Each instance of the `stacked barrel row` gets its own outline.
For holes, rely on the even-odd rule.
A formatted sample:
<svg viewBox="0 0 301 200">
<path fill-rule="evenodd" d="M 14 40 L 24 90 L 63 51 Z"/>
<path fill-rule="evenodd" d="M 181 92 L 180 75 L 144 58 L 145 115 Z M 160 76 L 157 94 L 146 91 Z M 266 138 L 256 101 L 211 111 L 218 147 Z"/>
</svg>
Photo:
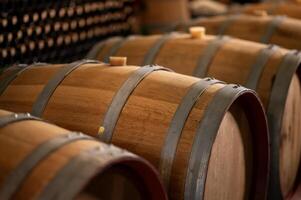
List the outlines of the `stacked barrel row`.
<svg viewBox="0 0 301 200">
<path fill-rule="evenodd" d="M 269 121 L 270 131 L 271 153 L 271 173 L 270 182 L 271 190 L 280 191 L 280 186 L 284 196 L 288 194 L 294 186 L 296 176 L 298 171 L 301 152 L 300 123 L 300 85 L 298 68 L 300 64 L 301 58 L 297 52 L 286 50 L 276 46 L 259 44 L 226 37 L 202 36 L 202 38 L 197 38 L 193 39 L 191 34 L 171 33 L 171 34 L 142 37 L 114 38 L 101 43 L 95 46 L 87 57 L 96 59 L 105 60 L 110 56 L 118 56 L 122 55 L 127 56 L 129 63 L 144 65 L 155 63 L 167 66 L 177 72 L 198 77 L 204 77 L 208 76 L 229 82 L 233 82 L 241 84 L 258 92 L 265 107 Z"/>
<path fill-rule="evenodd" d="M 1 80 L 2 90 L 0 100 L 0 107 L 17 112 L 30 112 L 33 116 L 38 116 L 66 128 L 82 131 L 107 143 L 112 143 L 142 156 L 152 163 L 159 171 L 169 193 L 170 199 L 197 199 L 201 198 L 212 199 L 241 199 L 245 197 L 264 199 L 266 195 L 266 190 L 268 178 L 269 155 L 267 126 L 263 108 L 257 96 L 253 91 L 238 85 L 229 85 L 214 79 L 200 79 L 172 72 L 166 68 L 148 65 L 143 67 L 131 66 L 119 66 L 119 61 L 112 58 L 110 65 L 89 60 L 84 60 L 64 65 L 56 65 L 38 64 L 26 67 L 10 68 L 2 75 Z"/>
<path fill-rule="evenodd" d="M 226 27 L 224 33 L 214 36 L 206 35 L 205 27 L 190 27 L 200 22 L 186 22 L 185 13 L 184 1 L 154 1 L 145 1 L 144 6 L 152 11 L 143 13 L 147 19 L 143 28 L 161 30 L 190 30 L 189 34 L 176 32 L 159 35 L 144 36 L 114 37 L 96 44 L 87 55 L 85 59 L 66 64 L 49 64 L 39 62 L 27 65 L 14 65 L 3 72 L 0 77 L 0 108 L 14 112 L 31 114 L 15 114 L 4 111 L 0 111 L 0 133 L 3 132 L 3 150 L 12 149 L 17 152 L 0 157 L 0 161 L 5 167 L 1 175 L 5 181 L 0 181 L 0 194 L 19 199 L 33 198 L 84 199 L 102 198 L 107 199 L 166 199 L 165 189 L 170 199 L 270 199 L 299 198 L 301 144 L 300 125 L 301 121 L 300 104 L 301 99 L 300 72 L 301 55 L 298 51 L 286 49 L 272 44 L 267 45 L 223 36 L 231 25 L 232 20 L 218 26 Z M 257 20 L 251 28 L 265 24 L 273 24 L 271 30 L 262 29 L 268 39 L 265 43 L 273 43 L 290 49 L 289 44 L 297 45 L 298 38 L 288 36 L 277 28 L 280 23 L 267 16 L 253 16 Z M 16 183 L 13 175 L 22 171 L 22 163 L 45 148 L 43 144 L 56 143 L 58 133 L 65 133 L 68 143 L 53 150 L 43 157 L 31 164 L 31 168 Z M 92 138 L 118 146 L 146 159 L 158 170 L 164 189 L 156 174 L 146 161 L 132 154 L 112 146 L 96 142 Z M 169 22 L 167 12 L 160 16 L 157 8 L 168 8 L 171 4 L 184 15 L 169 15 L 174 19 Z M 83 132 L 88 135 L 73 133 L 40 121 L 40 117 L 67 129 Z M 24 143 L 29 143 L 32 151 L 22 147 Z M 20 130 L 29 128 L 27 134 L 18 134 Z M 242 15 L 235 15 L 234 19 L 243 19 Z M 279 32 L 282 37 L 271 37 Z M 202 23 L 210 33 L 210 27 Z M 96 168 L 89 169 L 90 162 Z M 52 164 L 58 156 L 57 165 Z M 63 188 L 68 182 L 73 185 Z M 44 175 L 46 181 L 40 182 Z M 11 158 L 15 154 L 21 157 Z M 79 138 L 75 143 L 72 138 Z M 160 18 L 157 24 L 156 17 Z"/>
<path fill-rule="evenodd" d="M 300 117 L 300 52 L 301 23 L 300 19 L 301 6 L 297 3 L 263 3 L 261 4 L 251 4 L 243 6 L 234 6 L 228 9 L 229 14 L 225 15 L 225 10 L 220 12 L 221 16 L 200 18 L 186 22 L 170 17 L 172 23 L 154 28 L 149 32 L 191 31 L 191 35 L 175 33 L 159 36 L 116 38 L 100 43 L 94 47 L 88 55 L 89 58 L 95 58 L 107 61 L 109 56 L 127 56 L 130 64 L 147 64 L 154 63 L 167 66 L 179 73 L 201 77 L 211 76 L 227 82 L 238 83 L 257 91 L 265 107 L 269 125 L 271 147 L 270 152 L 271 159 L 268 199 L 300 198 L 298 186 L 301 172 L 300 163 L 300 144 L 301 140 L 299 131 Z M 199 3 L 195 0 L 191 4 L 190 10 L 197 11 L 203 7 L 205 11 L 211 10 L 210 6 L 215 4 Z M 241 41 L 229 37 L 236 37 L 254 42 Z M 160 22 L 164 15 L 157 15 L 157 22 Z M 204 32 L 218 36 L 206 36 Z M 174 12 L 182 14 L 179 10 Z M 279 97 L 285 93 L 284 98 Z M 183 20 L 185 15 L 180 15 Z M 156 6 L 161 7 L 160 2 Z M 197 37 L 201 40 L 192 39 Z M 290 97 L 292 93 L 294 97 Z"/>
<path fill-rule="evenodd" d="M 0 61 L 1 67 L 10 65 L 16 62 L 26 63 L 30 63 L 34 60 L 42 62 L 46 61 L 50 62 L 66 62 L 81 58 L 87 50 L 91 48 L 95 41 L 111 36 L 120 35 L 125 35 L 130 33 L 130 18 L 133 13 L 133 0 L 111 1 L 112 0 L 104 1 L 71 1 L 67 0 L 61 1 L 47 1 L 13 0 L 11 1 L 1 1 L 0 28 Z"/>
</svg>

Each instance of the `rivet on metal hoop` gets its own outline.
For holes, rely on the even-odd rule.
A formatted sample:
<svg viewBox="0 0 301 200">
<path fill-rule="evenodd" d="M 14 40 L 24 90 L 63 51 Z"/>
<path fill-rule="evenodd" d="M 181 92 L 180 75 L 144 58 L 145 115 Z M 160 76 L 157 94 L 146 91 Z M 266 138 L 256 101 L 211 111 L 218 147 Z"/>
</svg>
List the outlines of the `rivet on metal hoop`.
<svg viewBox="0 0 301 200">
<path fill-rule="evenodd" d="M 216 79 L 212 77 L 208 77 L 204 79 L 206 80 L 204 81 L 211 81 Z"/>
<path fill-rule="evenodd" d="M 235 89 L 239 88 L 240 87 L 242 86 L 238 84 L 236 84 L 232 87 Z"/>
</svg>

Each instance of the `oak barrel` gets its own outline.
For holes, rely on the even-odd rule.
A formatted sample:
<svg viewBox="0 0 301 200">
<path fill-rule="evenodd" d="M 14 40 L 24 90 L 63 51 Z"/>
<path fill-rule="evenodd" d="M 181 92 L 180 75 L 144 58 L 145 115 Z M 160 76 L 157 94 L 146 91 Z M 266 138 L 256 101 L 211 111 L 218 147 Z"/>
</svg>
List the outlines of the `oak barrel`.
<svg viewBox="0 0 301 200">
<path fill-rule="evenodd" d="M 188 7 L 188 0 L 140 0 L 141 4 L 140 8 L 138 13 L 142 27 L 142 31 L 146 33 L 152 32 L 156 32 L 162 28 L 174 25 L 180 23 L 187 23 L 190 19 L 190 15 Z"/>
<path fill-rule="evenodd" d="M 242 199 L 247 197 L 251 198 L 264 199 L 266 195 L 269 156 L 268 137 L 265 117 L 262 105 L 253 91 L 237 85 L 227 85 L 214 79 L 200 79 L 171 72 L 167 69 L 159 66 L 119 66 L 115 59 L 111 58 L 111 65 L 89 60 L 78 61 L 70 64 L 58 65 L 37 64 L 27 67 L 21 67 L 17 73 L 10 79 L 5 75 L 9 70 L 2 75 L 1 82 L 7 85 L 0 97 L 0 107 L 20 112 L 30 112 L 36 116 L 41 116 L 46 119 L 64 127 L 82 131 L 103 141 L 117 145 L 144 157 L 157 167 L 163 179 L 171 199 Z"/>
<path fill-rule="evenodd" d="M 226 14 L 228 11 L 228 6 L 224 3 L 218 1 L 206 0 L 193 0 L 195 1 L 190 1 L 189 6 L 189 8 L 192 18 L 201 17 L 208 16 L 206 17 L 219 15 Z"/>
<path fill-rule="evenodd" d="M 241 7 L 237 7 L 229 10 L 231 11 L 229 12 L 239 12 L 252 14 L 253 12 L 257 10 L 263 10 L 267 12 L 268 14 L 273 15 L 285 15 L 293 18 L 300 19 L 301 17 L 300 9 L 301 11 L 301 6 L 300 2 L 296 3 L 291 2 L 276 2 L 278 3 L 272 2 L 262 2 L 264 3 L 260 3 L 248 4 Z"/>
<path fill-rule="evenodd" d="M 206 35 L 200 33 L 199 38 L 192 39 L 193 35 L 180 33 L 172 33 L 172 34 L 145 36 L 139 36 L 124 38 L 118 37 L 107 40 L 96 45 L 90 52 L 88 57 L 92 59 L 107 60 L 109 56 L 126 56 L 130 64 L 139 65 L 154 64 L 154 63 L 167 66 L 177 72 L 198 77 L 212 77 L 229 82 L 241 84 L 257 91 L 266 109 L 270 127 L 271 151 L 271 163 L 270 194 L 277 196 L 286 196 L 291 190 L 294 184 L 296 175 L 300 164 L 301 146 L 301 107 L 300 70 L 299 68 L 301 57 L 299 53 L 295 51 L 291 51 L 272 45 L 266 45 L 248 41 L 226 37 L 218 37 Z"/>
<path fill-rule="evenodd" d="M 301 43 L 299 42 L 301 39 L 301 21 L 299 20 L 283 16 L 265 16 L 265 14 L 261 12 L 257 14 L 263 14 L 263 16 L 259 16 L 243 14 L 220 16 L 213 17 L 207 18 L 201 18 L 194 20 L 189 23 L 185 25 L 179 25 L 177 29 L 180 30 L 185 30 L 191 26 L 202 26 L 206 27 L 208 34 L 221 35 L 227 35 L 239 38 L 262 43 L 269 44 L 274 44 L 290 49 L 296 49 L 301 50 Z"/>
<path fill-rule="evenodd" d="M 21 200 L 30 199 L 51 199 L 64 200 L 75 199 L 79 200 L 98 199 L 119 200 L 123 199 L 134 200 L 150 199 L 148 200 L 167 199 L 163 186 L 154 168 L 147 162 L 133 154 L 113 146 L 102 143 L 97 141 L 91 137 L 77 132 L 72 132 L 43 121 L 39 118 L 33 116 L 28 113 L 12 113 L 0 109 L 0 199 L 17 199 Z"/>
</svg>

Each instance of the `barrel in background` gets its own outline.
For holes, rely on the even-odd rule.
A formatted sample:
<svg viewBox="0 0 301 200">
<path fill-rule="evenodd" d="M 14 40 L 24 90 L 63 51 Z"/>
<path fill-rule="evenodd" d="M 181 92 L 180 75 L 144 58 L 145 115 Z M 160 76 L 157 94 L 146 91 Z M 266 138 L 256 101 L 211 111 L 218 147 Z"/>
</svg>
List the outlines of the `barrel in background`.
<svg viewBox="0 0 301 200">
<path fill-rule="evenodd" d="M 192 0 L 194 1 L 190 1 L 188 5 L 192 18 L 203 17 L 209 17 L 218 15 L 222 15 L 228 13 L 228 5 L 226 5 L 226 2 L 215 1 L 209 0 Z"/>
<path fill-rule="evenodd" d="M 300 163 L 301 147 L 301 134 L 300 125 L 301 121 L 300 108 L 301 93 L 300 84 L 300 54 L 296 51 L 292 51 L 273 45 L 265 45 L 248 41 L 226 37 L 222 37 L 207 35 L 203 32 L 196 32 L 199 30 L 204 32 L 204 29 L 196 28 L 197 31 L 193 30 L 191 34 L 175 33 L 162 35 L 144 36 L 138 36 L 125 38 L 117 37 L 99 43 L 91 50 L 87 57 L 93 59 L 108 60 L 110 56 L 126 56 L 130 64 L 138 65 L 157 64 L 167 66 L 176 72 L 197 77 L 213 77 L 231 83 L 237 83 L 257 91 L 266 109 L 270 127 L 271 151 L 271 176 L 270 180 L 271 190 L 276 191 L 269 193 L 279 196 L 287 196 L 293 188 Z"/>
<path fill-rule="evenodd" d="M 268 44 L 275 44 L 288 49 L 294 49 L 301 50 L 300 38 L 301 40 L 301 23 L 299 20 L 283 16 L 267 16 L 264 12 L 260 12 L 256 14 L 262 15 L 263 16 L 249 15 L 243 14 L 219 16 L 207 18 L 201 18 L 193 20 L 185 25 L 178 26 L 177 30 L 186 30 L 192 26 L 204 26 L 208 34 L 219 35 L 227 35 L 247 40 Z"/>
<path fill-rule="evenodd" d="M 288 16 L 293 18 L 300 19 L 301 17 L 300 11 L 301 7 L 301 6 L 300 2 L 276 2 L 262 2 L 260 3 L 248 4 L 243 6 L 230 9 L 230 12 L 238 12 L 251 14 L 255 12 L 254 11 L 258 10 L 262 10 L 266 11 L 269 15 L 281 15 Z"/>
<path fill-rule="evenodd" d="M 160 31 L 163 28 L 187 22 L 190 20 L 190 15 L 188 7 L 188 0 L 140 0 L 140 6 L 137 14 L 141 24 L 141 31 L 144 33 L 152 33 Z"/>
</svg>

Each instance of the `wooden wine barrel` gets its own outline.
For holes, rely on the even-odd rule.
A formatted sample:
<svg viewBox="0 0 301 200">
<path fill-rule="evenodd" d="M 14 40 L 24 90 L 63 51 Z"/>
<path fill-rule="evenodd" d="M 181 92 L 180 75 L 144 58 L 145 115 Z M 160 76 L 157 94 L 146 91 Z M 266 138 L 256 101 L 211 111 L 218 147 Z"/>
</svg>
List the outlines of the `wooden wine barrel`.
<svg viewBox="0 0 301 200">
<path fill-rule="evenodd" d="M 140 0 L 141 4 L 141 8 L 139 10 L 139 15 L 143 31 L 144 33 L 156 32 L 162 28 L 163 28 L 180 23 L 188 22 L 190 19 L 190 15 L 188 7 L 188 3 L 187 0 Z"/>
<path fill-rule="evenodd" d="M 145 65 L 154 63 L 170 67 L 174 71 L 184 74 L 199 77 L 204 77 L 208 76 L 229 82 L 241 84 L 257 91 L 266 109 L 270 127 L 271 151 L 271 160 L 270 195 L 285 196 L 289 193 L 293 186 L 300 162 L 301 148 L 301 120 L 300 107 L 301 103 L 300 74 L 300 54 L 294 51 L 290 51 L 273 45 L 265 45 L 253 42 L 225 37 L 217 37 L 199 33 L 199 38 L 193 38 L 193 29 L 191 34 L 187 34 L 175 33 L 162 35 L 127 37 L 129 38 L 113 38 L 98 44 L 91 50 L 88 56 L 91 59 L 97 59 L 107 61 L 109 56 L 126 56 L 130 64 L 139 65 Z"/>
<path fill-rule="evenodd" d="M 189 6 L 190 12 L 193 18 L 200 17 L 208 16 L 213 16 L 225 14 L 228 12 L 228 6 L 224 3 L 218 1 L 206 0 L 194 0 L 189 3 Z"/>
<path fill-rule="evenodd" d="M 0 199 L 17 199 L 21 200 L 30 199 L 51 199 L 64 200 L 73 199 L 80 200 L 107 199 L 122 200 L 126 199 L 131 200 L 137 200 L 148 199 L 153 200 L 160 199 L 164 200 L 167 199 L 163 185 L 153 167 L 147 162 L 133 154 L 113 146 L 102 143 L 97 141 L 91 137 L 77 132 L 71 132 L 67 130 L 42 121 L 40 118 L 34 117 L 28 113 L 12 113 L 0 109 Z"/>
<path fill-rule="evenodd" d="M 161 66 L 119 66 L 119 61 L 112 57 L 110 65 L 89 60 L 78 61 L 67 65 L 38 65 L 22 67 L 14 75 L 6 76 L 10 70 L 6 71 L 0 79 L 2 88 L 0 99 L 0 107 L 21 112 L 28 111 L 64 127 L 83 131 L 106 142 L 112 143 L 144 157 L 157 167 L 163 179 L 171 199 L 242 199 L 246 197 L 260 199 L 265 199 L 267 185 L 269 152 L 267 128 L 263 107 L 253 91 L 237 85 L 227 85 L 214 79 L 200 79 L 171 72 Z"/>
<path fill-rule="evenodd" d="M 231 12 L 239 12 L 252 14 L 254 11 L 259 10 L 265 10 L 268 14 L 275 15 L 285 15 L 290 17 L 299 19 L 301 18 L 301 14 L 300 12 L 301 8 L 301 4 L 300 3 L 280 2 L 277 3 L 273 2 L 263 2 L 265 3 L 248 4 L 244 6 L 235 8 L 230 11 Z"/>
<path fill-rule="evenodd" d="M 204 26 L 209 34 L 220 35 L 228 35 L 239 38 L 262 43 L 269 44 L 274 44 L 290 49 L 301 49 L 301 43 L 299 42 L 301 39 L 301 21 L 292 18 L 281 16 L 257 16 L 251 15 L 240 14 L 236 15 L 219 16 L 208 18 L 200 18 L 193 21 L 185 25 L 179 25 L 178 30 L 186 30 L 190 26 Z M 263 14 L 265 13 L 259 12 L 258 14 Z"/>
</svg>

